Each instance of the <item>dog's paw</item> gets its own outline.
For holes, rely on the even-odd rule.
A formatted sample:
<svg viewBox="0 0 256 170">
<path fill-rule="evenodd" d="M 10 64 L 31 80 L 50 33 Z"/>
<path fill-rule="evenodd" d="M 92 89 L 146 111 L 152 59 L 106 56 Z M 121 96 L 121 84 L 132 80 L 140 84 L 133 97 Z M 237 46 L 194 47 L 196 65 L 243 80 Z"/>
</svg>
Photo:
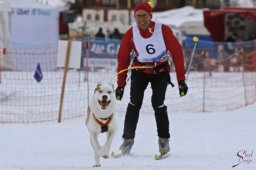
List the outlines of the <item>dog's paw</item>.
<svg viewBox="0 0 256 170">
<path fill-rule="evenodd" d="M 100 164 L 97 164 L 93 165 L 93 167 L 101 167 L 101 165 Z"/>
<path fill-rule="evenodd" d="M 103 158 L 108 159 L 109 158 L 109 154 L 105 154 L 104 156 L 103 154 Z"/>
<path fill-rule="evenodd" d="M 105 145 L 100 149 L 99 148 L 98 155 L 101 156 L 108 155 L 110 149 L 111 148 Z"/>
</svg>

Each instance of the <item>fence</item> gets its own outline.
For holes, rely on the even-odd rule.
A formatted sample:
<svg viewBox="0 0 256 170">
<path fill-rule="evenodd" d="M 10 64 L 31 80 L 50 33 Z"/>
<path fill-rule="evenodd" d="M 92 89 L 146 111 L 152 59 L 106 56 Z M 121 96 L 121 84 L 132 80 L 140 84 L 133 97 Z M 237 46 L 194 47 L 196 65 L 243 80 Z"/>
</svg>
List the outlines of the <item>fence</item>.
<svg viewBox="0 0 256 170">
<path fill-rule="evenodd" d="M 236 43 L 211 43 L 199 40 L 195 56 L 187 82 L 189 89 L 187 96 L 180 98 L 178 92 L 175 72 L 171 72 L 172 81 L 176 85 L 173 89 L 170 85 L 167 90 L 165 103 L 168 107 L 168 113 L 179 113 L 183 112 L 192 113 L 197 113 L 223 111 L 233 110 L 251 104 L 256 101 L 256 41 Z M 7 56 L 1 56 L 0 65 L 0 123 L 24 123 L 53 121 L 57 121 L 60 105 L 60 100 L 64 69 L 56 68 L 56 58 L 57 52 L 54 46 L 42 47 L 18 49 L 10 49 Z M 119 42 L 106 41 L 91 39 L 90 42 L 89 65 L 89 69 L 82 68 L 78 70 L 72 69 L 68 70 L 63 106 L 62 119 L 68 119 L 85 116 L 88 103 L 88 99 L 94 90 L 96 84 L 100 81 L 104 83 L 111 81 L 116 73 L 116 55 L 118 48 Z M 150 102 L 151 92 L 150 87 L 147 87 L 145 95 L 145 99 L 141 111 L 142 114 L 149 114 L 154 113 Z M 128 81 L 123 100 L 117 104 L 117 114 L 124 114 L 129 100 L 129 83 Z M 188 66 L 193 45 L 193 41 L 188 37 L 184 42 L 184 52 L 186 61 L 185 65 Z M 112 49 L 111 53 L 103 49 Z M 87 60 L 84 57 L 84 66 Z M 38 62 L 41 66 L 38 70 Z M 116 80 L 113 81 L 116 87 Z M 85 47 L 82 51 L 86 52 Z M 39 74 L 39 80 L 36 75 Z"/>
</svg>

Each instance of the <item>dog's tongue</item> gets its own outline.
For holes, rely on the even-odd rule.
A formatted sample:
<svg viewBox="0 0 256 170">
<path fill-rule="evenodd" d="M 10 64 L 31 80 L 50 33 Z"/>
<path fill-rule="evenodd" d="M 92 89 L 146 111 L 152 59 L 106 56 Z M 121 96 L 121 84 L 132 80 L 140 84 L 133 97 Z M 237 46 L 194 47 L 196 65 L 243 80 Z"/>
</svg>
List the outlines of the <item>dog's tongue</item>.
<svg viewBox="0 0 256 170">
<path fill-rule="evenodd" d="M 103 107 L 106 107 L 108 103 L 107 101 L 101 101 Z"/>
</svg>

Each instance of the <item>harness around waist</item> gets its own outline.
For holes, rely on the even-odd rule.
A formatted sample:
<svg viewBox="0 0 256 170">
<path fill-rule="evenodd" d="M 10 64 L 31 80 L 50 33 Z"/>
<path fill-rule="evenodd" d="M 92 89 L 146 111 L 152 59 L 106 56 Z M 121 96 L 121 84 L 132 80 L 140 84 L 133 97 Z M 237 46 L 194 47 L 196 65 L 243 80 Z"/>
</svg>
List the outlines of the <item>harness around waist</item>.
<svg viewBox="0 0 256 170">
<path fill-rule="evenodd" d="M 169 65 L 168 61 L 162 62 L 163 63 L 158 62 L 148 63 L 143 63 L 136 60 L 133 61 L 133 66 L 144 66 L 146 67 L 141 69 L 137 69 L 135 70 L 144 72 L 146 69 L 154 71 L 156 73 L 164 72 L 166 69 L 166 71 L 169 70 L 170 65 Z"/>
</svg>

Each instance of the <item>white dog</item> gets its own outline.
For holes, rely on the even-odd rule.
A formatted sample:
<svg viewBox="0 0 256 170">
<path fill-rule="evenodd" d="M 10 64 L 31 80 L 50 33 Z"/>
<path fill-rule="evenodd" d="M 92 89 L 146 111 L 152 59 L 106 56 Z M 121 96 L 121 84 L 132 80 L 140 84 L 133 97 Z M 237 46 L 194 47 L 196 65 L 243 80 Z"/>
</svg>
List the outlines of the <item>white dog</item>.
<svg viewBox="0 0 256 170">
<path fill-rule="evenodd" d="M 100 157 L 108 158 L 109 156 L 109 152 L 112 141 L 117 131 L 117 127 L 115 115 L 115 100 L 116 102 L 114 86 L 112 85 L 103 85 L 100 83 L 98 83 L 93 95 L 90 101 L 87 113 L 86 124 L 87 127 L 90 134 L 90 141 L 94 151 L 95 157 L 95 163 L 94 167 L 100 167 Z M 105 144 L 101 147 L 97 138 L 100 133 L 103 133 L 106 132 L 106 140 Z"/>
</svg>

